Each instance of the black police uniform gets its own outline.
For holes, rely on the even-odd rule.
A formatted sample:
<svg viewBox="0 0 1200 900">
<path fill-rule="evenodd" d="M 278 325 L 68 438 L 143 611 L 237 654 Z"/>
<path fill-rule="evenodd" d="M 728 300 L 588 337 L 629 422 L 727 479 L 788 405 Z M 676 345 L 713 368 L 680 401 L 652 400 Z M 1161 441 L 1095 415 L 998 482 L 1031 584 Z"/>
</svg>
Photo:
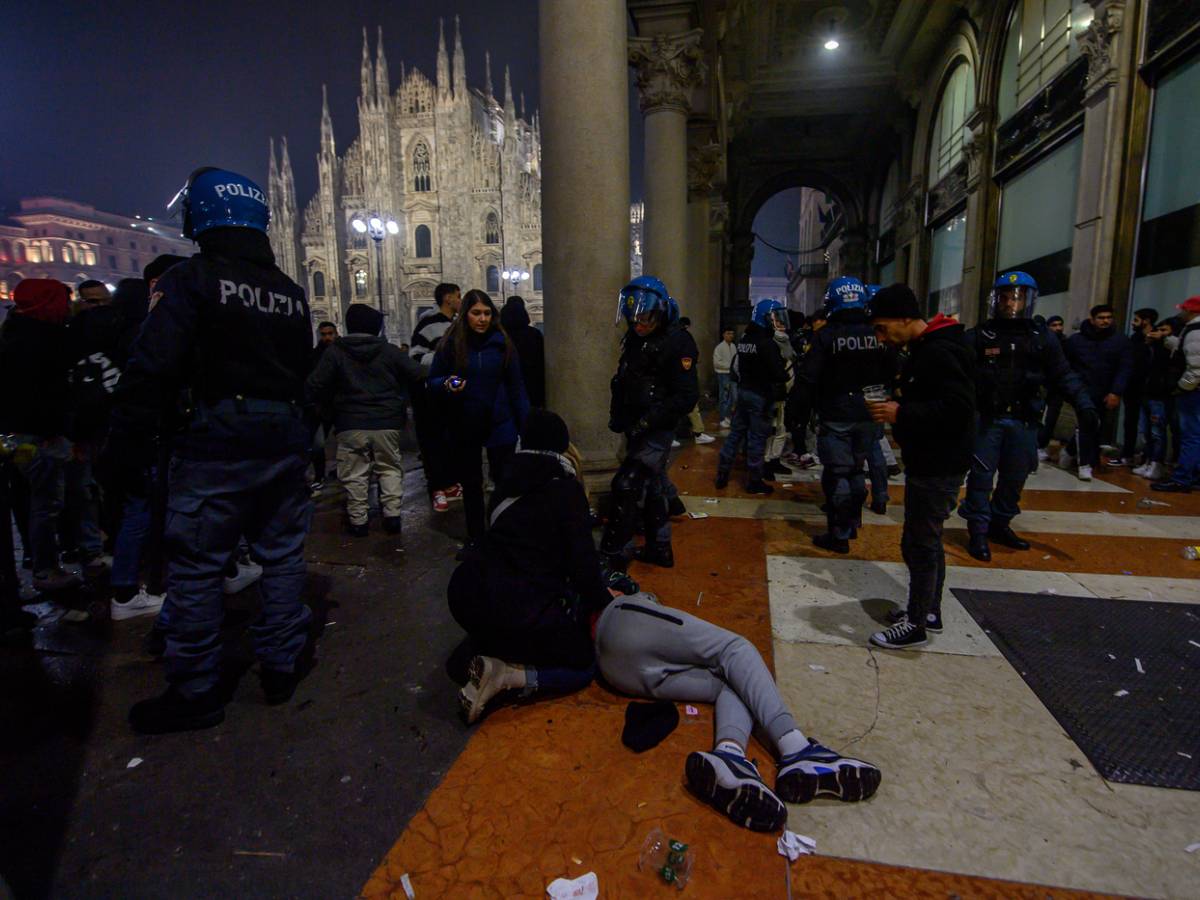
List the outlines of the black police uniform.
<svg viewBox="0 0 1200 900">
<path fill-rule="evenodd" d="M 980 419 L 965 498 L 959 508 L 959 514 L 967 519 L 974 542 L 972 552 L 982 558 L 990 555 L 978 536 L 990 534 L 1021 550 L 1028 546 L 1011 534 L 1010 521 L 1019 514 L 1019 501 L 1026 478 L 1037 466 L 1038 425 L 1045 407 L 1043 389 L 1066 398 L 1082 414 L 1095 414 L 1095 406 L 1081 378 L 1069 367 L 1057 335 L 1029 319 L 992 319 L 966 333 L 967 344 L 975 351 L 977 402 Z"/>
<path fill-rule="evenodd" d="M 309 434 L 300 405 L 312 342 L 309 308 L 303 290 L 277 268 L 265 234 L 249 228 L 216 228 L 199 235 L 202 252 L 173 267 L 158 281 L 152 306 L 116 392 L 109 449 L 105 453 L 139 469 L 167 410 L 174 408 L 166 537 L 168 560 L 166 672 L 174 692 L 189 702 L 217 694 L 223 611 L 222 573 L 244 535 L 253 558 L 263 566 L 261 619 L 251 628 L 257 655 L 266 673 L 292 674 L 305 647 L 311 614 L 302 599 L 306 573 L 303 546 L 313 510 L 305 479 Z"/>
<path fill-rule="evenodd" d="M 642 502 L 648 553 L 656 555 L 654 562 L 671 565 L 667 469 L 673 433 L 678 421 L 697 404 L 699 393 L 696 365 L 699 349 L 688 331 L 674 321 L 642 338 L 630 327 L 624 339 L 618 369 L 611 382 L 610 430 L 626 434 L 626 455 L 612 482 L 612 510 L 602 538 L 601 549 L 612 565 L 619 566 L 628 560 L 635 530 L 638 507 Z"/>
<path fill-rule="evenodd" d="M 883 437 L 883 426 L 872 421 L 863 398 L 863 387 L 874 385 L 890 388 L 895 378 L 896 360 L 877 339 L 864 310 L 846 309 L 831 313 L 826 326 L 814 335 L 811 349 L 805 358 L 802 373 L 803 380 L 814 387 L 820 425 L 818 431 L 818 454 L 823 465 L 822 486 L 826 501 L 828 533 L 839 541 L 847 540 L 861 521 L 861 509 L 868 493 L 863 468 L 872 447 Z"/>
<path fill-rule="evenodd" d="M 786 398 L 787 368 L 773 330 L 752 321 L 738 341 L 732 372 L 738 385 L 739 397 L 730 431 L 719 455 L 717 478 L 718 486 L 726 482 L 741 445 L 745 442 L 749 486 L 759 490 L 762 482 L 765 446 L 773 431 L 774 403 Z"/>
</svg>

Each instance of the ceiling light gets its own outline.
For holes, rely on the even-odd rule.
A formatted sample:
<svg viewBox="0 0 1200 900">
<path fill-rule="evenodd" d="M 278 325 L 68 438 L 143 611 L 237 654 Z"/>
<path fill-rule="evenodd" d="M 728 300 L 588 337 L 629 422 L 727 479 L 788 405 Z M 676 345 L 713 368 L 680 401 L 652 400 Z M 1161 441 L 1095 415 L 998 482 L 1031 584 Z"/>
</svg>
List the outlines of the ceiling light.
<svg viewBox="0 0 1200 900">
<path fill-rule="evenodd" d="M 824 49 L 831 51 L 837 49 L 840 45 L 838 41 L 833 38 L 829 38 L 824 44 Z"/>
</svg>

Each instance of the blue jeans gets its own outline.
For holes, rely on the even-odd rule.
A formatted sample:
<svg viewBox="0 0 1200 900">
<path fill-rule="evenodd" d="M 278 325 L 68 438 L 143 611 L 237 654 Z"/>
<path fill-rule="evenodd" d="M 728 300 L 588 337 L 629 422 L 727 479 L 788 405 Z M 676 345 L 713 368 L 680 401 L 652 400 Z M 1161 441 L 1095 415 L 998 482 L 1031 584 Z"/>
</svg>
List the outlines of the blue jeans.
<svg viewBox="0 0 1200 900">
<path fill-rule="evenodd" d="M 1167 444 L 1167 399 L 1143 398 L 1140 410 L 1138 428 L 1145 441 L 1145 462 L 1165 463 Z"/>
<path fill-rule="evenodd" d="M 1019 502 L 1027 476 L 1037 468 L 1037 425 L 1010 418 L 980 421 L 964 499 L 959 508 L 959 514 L 968 521 L 970 534 L 986 533 L 992 524 L 1002 528 L 1020 513 Z"/>
<path fill-rule="evenodd" d="M 872 422 L 823 422 L 818 433 L 817 450 L 823 466 L 821 482 L 827 505 L 827 520 L 829 532 L 838 539 L 849 539 L 852 529 L 861 523 L 861 509 L 867 495 L 866 480 L 863 467 L 873 444 L 878 452 L 878 442 L 882 434 L 882 425 Z"/>
<path fill-rule="evenodd" d="M 717 373 L 718 391 L 718 404 L 719 418 L 723 421 L 729 419 L 732 415 L 738 396 L 737 386 L 729 373 Z"/>
<path fill-rule="evenodd" d="M 29 435 L 16 435 L 18 444 L 34 444 L 38 448 L 32 457 L 18 467 L 30 485 L 29 538 L 34 573 L 55 569 L 59 564 L 59 533 L 61 521 L 63 532 L 84 557 L 96 557 L 102 552 L 102 540 L 98 525 L 90 459 L 78 459 L 70 441 L 63 437 L 45 439 Z"/>
<path fill-rule="evenodd" d="M 291 671 L 306 641 L 311 612 L 303 600 L 306 572 L 303 548 L 313 512 L 306 477 L 308 458 L 303 452 L 276 458 L 216 461 L 177 459 L 171 460 L 165 542 L 168 562 L 167 597 L 160 623 L 166 623 L 165 667 L 168 680 L 185 696 L 195 696 L 217 686 L 222 651 L 223 573 L 243 536 L 247 539 L 252 558 L 264 568 L 260 584 L 262 606 L 260 618 L 251 629 L 257 657 L 268 669 Z"/>
<path fill-rule="evenodd" d="M 122 513 L 120 528 L 115 541 L 110 582 L 113 587 L 137 587 L 142 555 L 151 522 L 150 502 L 148 498 L 127 495 Z M 151 481 L 155 477 L 151 473 Z"/>
<path fill-rule="evenodd" d="M 1174 471 L 1172 480 L 1193 486 L 1200 486 L 1200 388 L 1192 391 L 1183 393 L 1175 397 L 1175 405 L 1179 421 L 1181 444 L 1179 459 Z"/>
<path fill-rule="evenodd" d="M 747 464 L 750 481 L 761 480 L 766 444 L 773 431 L 774 404 L 756 392 L 741 387 L 738 393 L 738 400 L 730 433 L 723 444 L 718 463 L 718 472 L 729 474 L 743 441 L 746 445 Z"/>
</svg>

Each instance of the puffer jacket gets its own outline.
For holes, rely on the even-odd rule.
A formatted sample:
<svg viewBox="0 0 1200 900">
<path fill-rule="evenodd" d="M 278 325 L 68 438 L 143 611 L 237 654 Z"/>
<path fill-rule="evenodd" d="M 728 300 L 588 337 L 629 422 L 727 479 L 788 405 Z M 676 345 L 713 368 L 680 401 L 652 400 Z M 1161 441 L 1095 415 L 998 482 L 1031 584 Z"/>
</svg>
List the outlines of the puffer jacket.
<svg viewBox="0 0 1200 900">
<path fill-rule="evenodd" d="M 351 334 L 337 339 L 322 355 L 319 363 L 306 381 L 307 402 L 321 409 L 331 409 L 336 430 L 398 430 L 404 427 L 409 382 L 422 377 L 422 367 L 408 355 L 382 337 L 364 334 Z"/>
<path fill-rule="evenodd" d="M 443 398 L 452 431 L 460 438 L 483 441 L 484 446 L 493 447 L 515 444 L 530 407 L 522 378 L 519 358 L 516 352 L 507 355 L 504 334 L 497 328 L 482 335 L 468 333 L 469 354 L 466 365 L 460 369 L 457 363 L 453 345 L 448 341 L 444 342 L 434 354 L 428 380 L 429 391 L 436 397 Z M 452 375 L 465 379 L 465 389 L 456 393 L 448 390 L 446 382 Z"/>
<path fill-rule="evenodd" d="M 1128 337 L 1114 328 L 1098 329 L 1090 321 L 1084 320 L 1079 331 L 1068 338 L 1066 346 L 1068 360 L 1072 367 L 1084 380 L 1094 401 L 1098 401 L 1108 394 L 1124 395 L 1130 383 L 1134 362 L 1133 346 Z"/>
</svg>

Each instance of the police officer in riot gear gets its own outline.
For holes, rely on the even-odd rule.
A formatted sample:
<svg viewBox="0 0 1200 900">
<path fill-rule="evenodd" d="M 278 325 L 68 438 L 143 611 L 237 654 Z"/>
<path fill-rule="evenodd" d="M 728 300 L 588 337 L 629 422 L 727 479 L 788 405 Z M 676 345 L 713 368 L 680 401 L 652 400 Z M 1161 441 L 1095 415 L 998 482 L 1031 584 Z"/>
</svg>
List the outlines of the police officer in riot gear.
<svg viewBox="0 0 1200 900">
<path fill-rule="evenodd" d="M 958 513 L 968 521 L 971 556 L 984 562 L 991 561 L 990 541 L 1021 551 L 1031 546 L 1011 529 L 1011 520 L 1019 514 L 1019 501 L 1027 476 L 1038 467 L 1037 433 L 1044 406 L 1044 390 L 1067 397 L 1083 417 L 1099 417 L 1082 379 L 1069 367 L 1058 338 L 1044 326 L 1034 323 L 1033 314 L 1038 292 L 1037 282 L 1025 272 L 1015 271 L 1000 274 L 992 288 L 988 321 L 966 333 L 966 341 L 976 354 L 977 403 L 980 419 L 965 498 Z"/>
<path fill-rule="evenodd" d="M 641 561 L 669 568 L 674 564 L 670 538 L 668 463 L 674 429 L 679 420 L 695 406 L 699 397 L 696 363 L 699 349 L 688 331 L 679 325 L 679 307 L 663 283 L 654 276 L 639 276 L 620 292 L 617 321 L 627 324 L 618 369 L 611 382 L 610 430 L 626 435 L 625 457 L 612 482 L 612 509 L 601 541 L 601 551 L 611 569 L 623 570 L 627 564 L 641 504 L 646 544 L 631 554 Z"/>
<path fill-rule="evenodd" d="M 839 553 L 849 553 L 849 540 L 856 536 L 867 491 L 863 466 L 883 435 L 883 425 L 873 422 L 864 401 L 864 389 L 874 387 L 880 394 L 889 389 L 895 377 L 895 359 L 878 340 L 867 315 L 867 292 L 861 280 L 853 277 L 840 277 L 829 283 L 824 297 L 828 324 L 814 335 L 811 348 L 804 361 L 802 377 L 813 389 L 820 426 L 818 432 L 818 454 L 823 465 L 822 486 L 826 501 L 827 531 L 812 538 L 816 546 Z"/>
<path fill-rule="evenodd" d="M 739 397 L 730 432 L 721 450 L 715 484 L 718 489 L 726 488 L 734 461 L 744 440 L 748 470 L 746 492 L 754 494 L 770 494 L 774 489 L 764 483 L 764 452 L 774 427 L 775 403 L 786 399 L 788 372 L 776 335 L 780 332 L 786 333 L 788 326 L 788 310 L 776 299 L 762 299 L 754 306 L 752 320 L 737 343 L 731 373 L 738 385 Z"/>
<path fill-rule="evenodd" d="M 261 619 L 251 628 L 268 704 L 288 700 L 311 662 L 310 611 L 301 598 L 307 573 L 302 549 L 313 512 L 305 479 L 309 436 L 301 406 L 312 337 L 308 305 L 303 290 L 277 268 L 267 237 L 269 214 L 264 191 L 243 175 L 206 167 L 194 172 L 176 199 L 182 203 L 183 234 L 199 244 L 200 252 L 170 269 L 157 283 L 150 311 L 116 391 L 107 456 L 112 467 L 141 472 L 156 432 L 164 426 L 172 445 L 166 536 L 168 575 L 165 668 L 169 688 L 163 695 L 135 704 L 130 713 L 132 728 L 145 734 L 211 727 L 224 719 L 225 690 L 219 685 L 224 570 L 244 535 L 253 558 L 263 567 Z"/>
</svg>

